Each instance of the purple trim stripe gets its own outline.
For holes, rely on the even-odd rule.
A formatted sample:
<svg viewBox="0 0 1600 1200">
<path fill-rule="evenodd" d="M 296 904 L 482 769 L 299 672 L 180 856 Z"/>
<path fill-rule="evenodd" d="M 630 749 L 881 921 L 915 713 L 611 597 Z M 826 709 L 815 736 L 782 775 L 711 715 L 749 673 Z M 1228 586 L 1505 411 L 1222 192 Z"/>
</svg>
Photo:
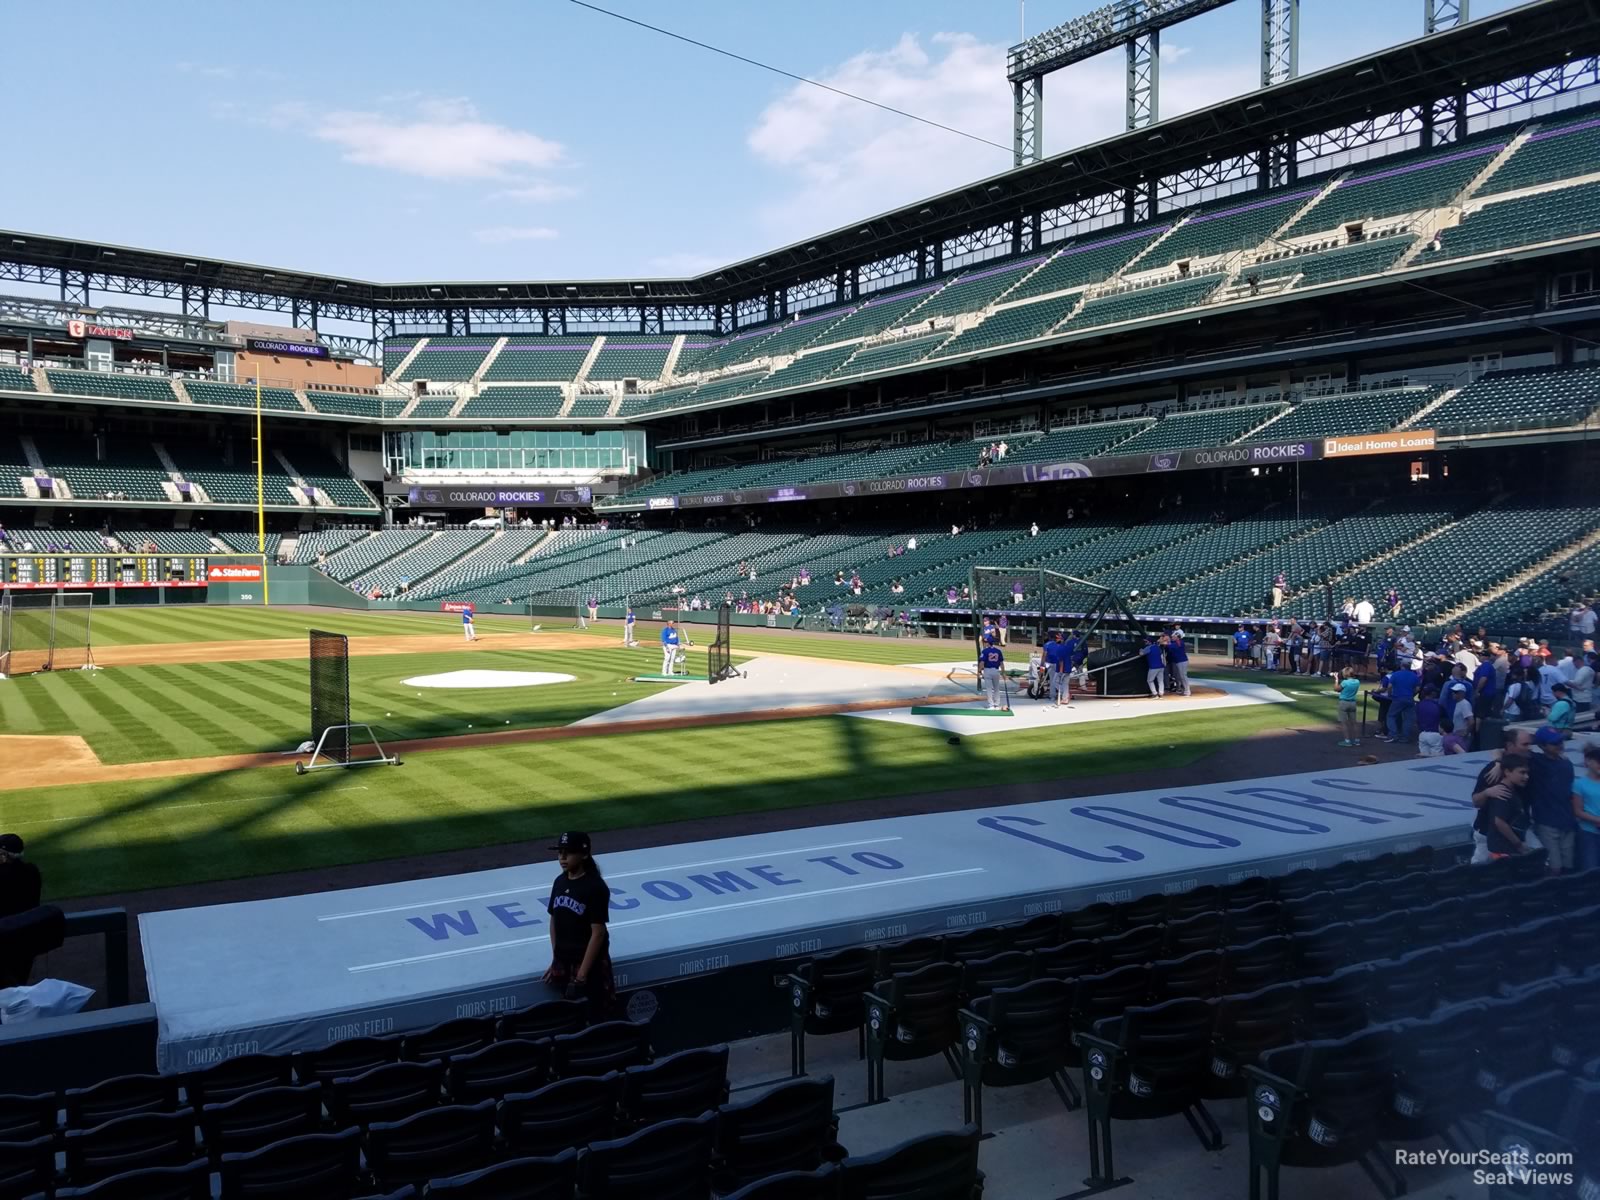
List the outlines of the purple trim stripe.
<svg viewBox="0 0 1600 1200">
<path fill-rule="evenodd" d="M 952 287 L 989 277 L 1004 272 L 1034 265 L 1048 256 L 1043 253 L 1019 260 L 1014 260 L 995 266 L 963 274 L 951 282 Z"/>
<path fill-rule="evenodd" d="M 937 289 L 940 283 L 931 283 L 913 289 L 896 291 L 891 294 L 877 295 L 864 300 L 856 311 L 884 303 L 922 296 Z"/>
<path fill-rule="evenodd" d="M 1192 217 L 1188 223 L 1191 226 L 1260 209 L 1266 207 L 1304 199 L 1316 194 L 1319 189 L 1313 188 L 1290 194 L 1261 199 L 1224 210 Z"/>
<path fill-rule="evenodd" d="M 614 347 L 609 342 L 601 347 L 601 355 L 611 351 L 646 350 L 670 350 L 672 343 L 638 343 L 632 342 L 620 343 Z"/>
<path fill-rule="evenodd" d="M 1537 133 L 1530 136 L 1525 144 L 1549 139 L 1594 128 L 1600 126 L 1600 116 L 1559 128 Z"/>
<path fill-rule="evenodd" d="M 576 343 L 555 342 L 547 345 L 508 345 L 502 352 L 502 356 L 507 354 L 556 352 L 575 353 L 581 350 L 586 351 L 592 344 L 592 340 L 588 342 Z"/>
<path fill-rule="evenodd" d="M 1163 225 L 1146 227 L 1090 243 L 1072 245 L 1062 252 L 1062 257 L 1099 249 L 1138 238 L 1147 238 L 1159 235 L 1171 228 L 1171 223 Z"/>
<path fill-rule="evenodd" d="M 1440 158 L 1427 159 L 1392 169 L 1358 177 L 1341 183 L 1336 190 L 1360 185 L 1436 167 L 1452 162 L 1475 157 L 1492 156 L 1505 148 L 1505 143 L 1492 145 L 1463 151 Z"/>
<path fill-rule="evenodd" d="M 475 344 L 448 343 L 437 345 L 431 344 L 423 347 L 422 353 L 433 351 L 485 351 L 493 348 L 494 343 L 481 345 Z"/>
</svg>

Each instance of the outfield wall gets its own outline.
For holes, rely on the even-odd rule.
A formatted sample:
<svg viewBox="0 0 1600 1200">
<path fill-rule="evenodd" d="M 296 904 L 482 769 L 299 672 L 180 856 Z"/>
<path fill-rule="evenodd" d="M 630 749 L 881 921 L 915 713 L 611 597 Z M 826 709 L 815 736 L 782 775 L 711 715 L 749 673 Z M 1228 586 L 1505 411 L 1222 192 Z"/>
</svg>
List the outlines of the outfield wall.
<svg viewBox="0 0 1600 1200">
<path fill-rule="evenodd" d="M 275 605 L 305 605 L 364 610 L 370 607 L 368 601 L 314 568 L 306 565 L 275 565 L 267 567 L 267 581 L 270 586 L 271 602 Z M 211 604 L 232 605 L 260 605 L 263 601 L 263 585 L 258 577 L 244 580 L 213 581 L 207 589 L 206 601 Z"/>
</svg>

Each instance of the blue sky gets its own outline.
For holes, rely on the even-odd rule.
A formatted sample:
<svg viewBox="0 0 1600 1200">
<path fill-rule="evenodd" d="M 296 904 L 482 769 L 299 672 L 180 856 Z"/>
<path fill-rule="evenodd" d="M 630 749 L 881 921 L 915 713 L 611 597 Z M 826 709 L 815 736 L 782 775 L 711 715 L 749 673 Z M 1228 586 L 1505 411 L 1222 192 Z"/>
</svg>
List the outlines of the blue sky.
<svg viewBox="0 0 1600 1200">
<path fill-rule="evenodd" d="M 380 280 L 631 277 L 690 274 L 791 242 L 1011 166 L 1009 152 L 913 124 L 595 14 L 561 0 L 488 0 L 449 5 L 411 3 L 142 4 L 136 18 L 62 23 L 52 5 L 16 2 L 6 6 L 7 43 L 40 51 L 5 55 L 0 105 L 34 117 L 35 140 L 13 147 L 0 226 Z M 815 0 L 783 5 L 755 0 L 617 0 L 607 6 L 1010 145 L 1011 110 L 1003 56 L 1020 28 L 1016 0 Z M 1259 5 L 1243 0 L 1165 33 L 1161 112 L 1170 116 L 1256 86 Z M 1301 6 L 1303 73 L 1421 34 L 1419 0 L 1309 0 Z M 1117 132 L 1123 120 L 1122 57 L 1115 53 L 1051 76 L 1046 83 L 1046 149 L 1052 153 Z M 1088 10 L 1090 3 L 1027 0 L 1029 34 Z M 1474 18 L 1511 5 L 1474 0 Z"/>
</svg>

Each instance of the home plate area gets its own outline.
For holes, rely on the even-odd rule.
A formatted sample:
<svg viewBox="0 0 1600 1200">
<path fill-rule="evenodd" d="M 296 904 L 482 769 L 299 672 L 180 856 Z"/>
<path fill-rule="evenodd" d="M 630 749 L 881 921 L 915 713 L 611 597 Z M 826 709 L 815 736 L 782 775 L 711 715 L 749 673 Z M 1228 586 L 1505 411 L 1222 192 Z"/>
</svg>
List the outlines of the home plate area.
<svg viewBox="0 0 1600 1200">
<path fill-rule="evenodd" d="M 969 701 L 945 705 L 889 708 L 844 714 L 854 718 L 913 725 L 966 736 L 1136 718 L 1205 709 L 1212 710 L 1275 703 L 1291 703 L 1291 698 L 1278 690 L 1256 682 L 1210 679 L 1194 681 L 1197 696 L 1154 699 L 1111 699 L 1087 698 L 1059 708 L 1049 701 L 1028 699 L 1013 680 L 1011 693 L 1012 715 L 1008 720 L 995 720 L 992 713 L 971 710 L 984 707 L 981 693 Z M 950 664 L 927 664 L 926 670 L 949 670 Z M 971 688 L 971 668 L 967 667 L 968 677 L 962 684 Z"/>
</svg>

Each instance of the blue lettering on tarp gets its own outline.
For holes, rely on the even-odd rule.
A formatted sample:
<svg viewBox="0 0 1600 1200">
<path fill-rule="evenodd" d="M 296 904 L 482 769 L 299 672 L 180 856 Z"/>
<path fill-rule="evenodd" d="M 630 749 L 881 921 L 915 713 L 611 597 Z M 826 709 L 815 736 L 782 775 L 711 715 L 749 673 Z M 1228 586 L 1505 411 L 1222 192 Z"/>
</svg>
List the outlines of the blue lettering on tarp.
<svg viewBox="0 0 1600 1200">
<path fill-rule="evenodd" d="M 887 855 L 869 851 L 851 853 L 851 857 L 861 864 L 885 870 L 896 870 L 903 869 L 904 864 Z"/>
<path fill-rule="evenodd" d="M 804 881 L 784 877 L 778 869 L 768 865 L 757 865 L 746 868 L 751 874 L 775 886 L 785 886 L 799 884 Z"/>
<path fill-rule="evenodd" d="M 1304 819 L 1265 812 L 1224 800 L 1197 796 L 1161 797 L 1162 804 L 1275 832 L 1312 835 L 1331 832 L 1331 827 Z M 1250 813 L 1260 821 L 1238 814 Z"/>
<path fill-rule="evenodd" d="M 1459 778 L 1476 781 L 1477 771 L 1463 770 L 1452 765 L 1436 764 L 1429 764 L 1425 765 L 1407 768 L 1412 771 L 1439 774 L 1455 778 Z"/>
<path fill-rule="evenodd" d="M 1100 805 L 1075 806 L 1070 810 L 1076 815 L 1191 848 L 1210 849 L 1236 848 L 1242 845 L 1237 839 L 1117 807 Z M 1202 840 L 1196 840 L 1163 832 L 1158 829 L 1146 828 L 1147 825 L 1182 831 Z"/>
<path fill-rule="evenodd" d="M 1006 823 L 1036 827 L 1043 825 L 1042 821 L 1032 818 L 1020 816 L 982 817 L 977 823 L 984 827 L 1090 861 L 1101 862 L 1132 862 L 1142 860 L 1145 856 L 1138 851 L 1118 845 L 1107 846 L 1106 850 L 1115 851 L 1115 855 L 1104 855 L 1065 844 L 1021 829 L 1011 828 Z"/>
<path fill-rule="evenodd" d="M 509 929 L 523 928 L 542 924 L 541 919 L 528 916 L 518 903 L 487 905 L 487 910 L 502 922 Z"/>
<path fill-rule="evenodd" d="M 639 907 L 640 901 L 634 898 L 618 899 L 627 896 L 626 890 L 613 887 L 611 891 L 611 897 L 609 908 L 614 911 L 626 911 Z"/>
<path fill-rule="evenodd" d="M 1373 787 L 1361 780 L 1347 779 L 1319 779 L 1314 781 L 1317 785 L 1343 790 L 1360 792 L 1372 795 L 1390 795 L 1404 797 L 1420 806 L 1432 809 L 1449 811 L 1472 808 L 1471 800 L 1426 793 L 1413 793 Z"/>
<path fill-rule="evenodd" d="M 1381 825 L 1396 819 L 1418 819 L 1422 814 L 1384 811 L 1340 799 L 1270 787 L 1228 789 L 1228 794 L 1251 796 L 1292 806 L 1308 808 L 1331 815 L 1347 817 L 1364 824 Z"/>
<path fill-rule="evenodd" d="M 732 871 L 721 871 L 714 874 L 693 874 L 688 877 L 690 881 L 715 895 L 729 893 L 741 890 L 756 890 L 756 885 L 741 877 Z"/>
<path fill-rule="evenodd" d="M 858 875 L 860 872 L 838 860 L 836 856 L 822 856 L 820 857 L 807 859 L 807 861 L 825 864 L 847 875 Z"/>
<path fill-rule="evenodd" d="M 437 942 L 449 939 L 451 929 L 463 936 L 475 936 L 479 932 L 469 910 L 459 910 L 457 914 L 443 913 L 434 913 L 431 918 L 411 917 L 407 919 L 409 923 Z"/>
<path fill-rule="evenodd" d="M 645 892 L 658 899 L 672 901 L 681 901 L 690 899 L 692 894 L 686 887 L 673 881 L 665 880 L 649 880 L 642 885 Z"/>
</svg>

